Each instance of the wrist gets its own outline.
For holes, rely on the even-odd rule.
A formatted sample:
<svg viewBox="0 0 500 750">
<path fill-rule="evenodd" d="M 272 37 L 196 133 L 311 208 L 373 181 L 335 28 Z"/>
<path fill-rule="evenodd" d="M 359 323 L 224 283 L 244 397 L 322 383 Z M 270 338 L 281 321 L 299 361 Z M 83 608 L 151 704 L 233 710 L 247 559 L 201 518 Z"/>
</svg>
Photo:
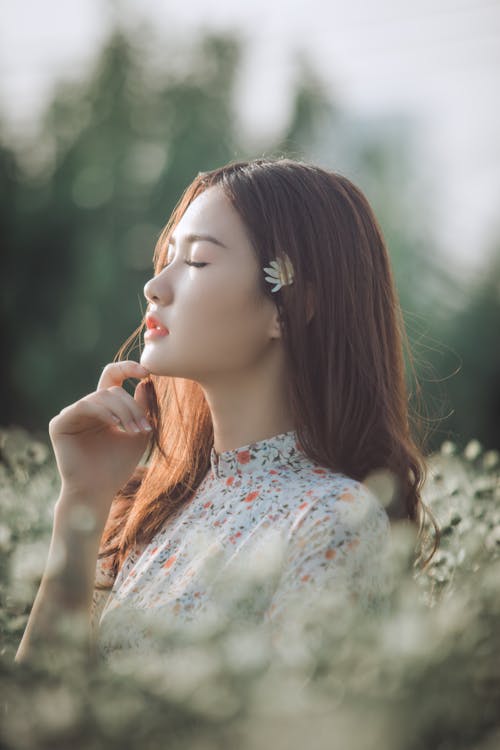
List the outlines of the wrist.
<svg viewBox="0 0 500 750">
<path fill-rule="evenodd" d="M 61 493 L 54 507 L 54 533 L 62 535 L 69 538 L 100 538 L 104 529 L 106 519 L 97 514 L 95 510 L 87 505 L 83 496 L 69 496 Z"/>
</svg>

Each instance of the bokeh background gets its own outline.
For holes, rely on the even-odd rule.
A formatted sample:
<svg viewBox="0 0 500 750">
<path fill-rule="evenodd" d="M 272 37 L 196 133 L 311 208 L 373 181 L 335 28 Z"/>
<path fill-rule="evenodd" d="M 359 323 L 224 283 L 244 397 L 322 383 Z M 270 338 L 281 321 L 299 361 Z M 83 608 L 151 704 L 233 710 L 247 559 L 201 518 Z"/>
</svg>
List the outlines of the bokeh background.
<svg viewBox="0 0 500 750">
<path fill-rule="evenodd" d="M 185 187 L 200 172 L 234 159 L 284 155 L 309 160 L 346 174 L 366 193 L 386 236 L 423 396 L 431 450 L 448 438 L 463 448 L 472 437 L 489 449 L 500 448 L 500 4 L 478 0 L 406 0 L 296 1 L 237 3 L 232 0 L 178 2 L 82 0 L 22 0 L 1 3 L 0 46 L 0 200 L 2 299 L 1 425 L 22 425 L 47 441 L 48 421 L 64 407 L 95 389 L 101 370 L 139 323 L 146 304 L 142 287 L 151 276 L 154 242 Z"/>
</svg>

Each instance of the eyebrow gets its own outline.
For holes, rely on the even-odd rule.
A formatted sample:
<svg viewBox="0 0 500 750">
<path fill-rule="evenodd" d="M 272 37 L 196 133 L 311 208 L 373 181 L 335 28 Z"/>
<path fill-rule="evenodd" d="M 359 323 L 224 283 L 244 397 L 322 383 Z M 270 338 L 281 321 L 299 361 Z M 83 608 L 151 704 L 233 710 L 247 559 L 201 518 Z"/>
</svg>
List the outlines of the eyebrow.
<svg viewBox="0 0 500 750">
<path fill-rule="evenodd" d="M 227 246 L 219 240 L 211 235 L 207 234 L 203 234 L 190 233 L 185 236 L 185 240 L 189 243 L 193 243 L 197 241 L 208 241 L 227 249 Z M 175 245 L 176 243 L 175 238 L 171 237 L 169 239 L 169 244 Z"/>
</svg>

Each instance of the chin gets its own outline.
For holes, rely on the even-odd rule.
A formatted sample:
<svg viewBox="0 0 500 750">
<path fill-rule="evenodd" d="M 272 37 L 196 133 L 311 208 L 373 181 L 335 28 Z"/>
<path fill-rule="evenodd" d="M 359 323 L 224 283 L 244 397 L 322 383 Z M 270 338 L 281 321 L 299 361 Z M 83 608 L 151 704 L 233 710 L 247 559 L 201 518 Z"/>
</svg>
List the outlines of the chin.
<svg viewBox="0 0 500 750">
<path fill-rule="evenodd" d="M 146 353 L 140 357 L 139 363 L 146 367 L 151 375 L 158 376 L 172 376 L 173 374 L 169 369 L 167 363 L 162 363 L 160 357 L 155 357 L 153 353 Z"/>
</svg>

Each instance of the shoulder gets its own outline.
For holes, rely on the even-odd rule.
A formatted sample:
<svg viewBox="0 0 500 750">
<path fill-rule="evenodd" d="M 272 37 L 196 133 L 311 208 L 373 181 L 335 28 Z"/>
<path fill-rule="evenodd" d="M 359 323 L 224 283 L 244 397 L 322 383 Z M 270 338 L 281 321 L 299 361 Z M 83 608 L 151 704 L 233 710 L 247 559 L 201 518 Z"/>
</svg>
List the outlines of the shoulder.
<svg viewBox="0 0 500 750">
<path fill-rule="evenodd" d="M 347 533 L 367 537 L 371 535 L 389 534 L 390 522 L 386 510 L 377 495 L 363 483 L 344 474 L 325 471 L 324 481 L 316 484 L 299 507 L 300 511 L 297 515 L 290 529 L 290 535 L 295 536 L 303 532 L 309 532 L 312 527 L 340 538 Z"/>
<path fill-rule="evenodd" d="M 346 585 L 351 595 L 371 607 L 390 587 L 391 524 L 386 511 L 380 499 L 366 484 L 344 475 L 337 474 L 330 488 L 315 497 L 296 520 L 291 528 L 288 543 L 289 559 L 294 561 L 300 570 L 301 575 L 309 575 L 318 582 L 333 583 L 338 587 L 342 579 Z"/>
<path fill-rule="evenodd" d="M 380 579 L 380 566 L 384 565 L 390 551 L 391 539 L 390 521 L 384 507 L 376 495 L 363 483 L 344 475 L 332 475 L 331 482 L 324 485 L 323 491 L 310 498 L 295 518 L 289 529 L 286 548 L 287 563 L 291 569 L 296 568 L 300 575 L 309 575 L 317 580 L 326 577 L 345 575 L 351 580 L 357 577 L 365 579 L 366 584 L 373 578 Z"/>
<path fill-rule="evenodd" d="M 285 621 L 294 622 L 304 615 L 314 615 L 314 606 L 317 602 L 321 610 L 330 603 L 338 613 L 344 608 L 350 611 L 355 604 L 368 613 L 386 608 L 392 584 L 392 575 L 390 561 L 390 521 L 382 503 L 368 486 L 345 475 L 331 472 L 326 478 L 321 491 L 309 496 L 289 529 L 281 577 L 267 615 L 273 621 L 281 624 Z"/>
</svg>

